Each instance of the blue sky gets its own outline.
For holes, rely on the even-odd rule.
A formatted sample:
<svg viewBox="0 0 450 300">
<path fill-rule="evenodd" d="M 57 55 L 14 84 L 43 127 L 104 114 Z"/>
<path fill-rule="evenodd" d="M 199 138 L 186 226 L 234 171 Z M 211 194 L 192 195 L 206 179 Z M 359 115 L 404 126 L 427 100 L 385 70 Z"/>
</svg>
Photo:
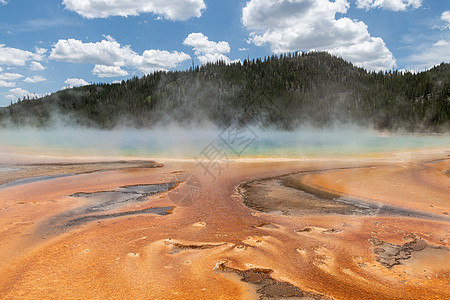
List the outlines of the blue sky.
<svg viewBox="0 0 450 300">
<path fill-rule="evenodd" d="M 393 69 L 419 71 L 427 69 L 443 61 L 450 62 L 450 0 L 440 0 L 231 0 L 225 1 L 191 0 L 0 0 L 0 106 L 4 106 L 24 95 L 39 96 L 65 88 L 95 82 L 113 82 L 161 70 L 183 70 L 189 68 L 193 61 L 197 65 L 220 60 L 230 62 L 292 51 L 304 51 L 315 50 L 328 51 L 369 70 L 388 70 Z"/>
</svg>

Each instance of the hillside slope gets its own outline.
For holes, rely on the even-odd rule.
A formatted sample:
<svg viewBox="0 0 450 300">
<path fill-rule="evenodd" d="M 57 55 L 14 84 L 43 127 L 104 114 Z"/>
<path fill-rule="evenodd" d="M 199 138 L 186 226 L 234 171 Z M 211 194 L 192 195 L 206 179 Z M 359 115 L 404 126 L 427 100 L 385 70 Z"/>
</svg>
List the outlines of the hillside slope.
<svg viewBox="0 0 450 300">
<path fill-rule="evenodd" d="M 304 124 L 320 127 L 328 126 L 338 123 L 349 123 L 373 127 L 379 129 L 418 131 L 446 131 L 450 129 L 450 64 L 441 64 L 426 72 L 416 74 L 396 72 L 369 72 L 341 59 L 322 52 L 290 54 L 226 65 L 222 62 L 197 67 L 181 72 L 158 72 L 139 78 L 135 77 L 117 84 L 97 84 L 59 91 L 43 98 L 30 100 L 23 99 L 5 108 L 0 109 L 0 127 L 28 126 L 49 127 L 57 118 L 67 124 L 109 129 L 119 126 L 128 126 L 140 128 L 151 127 L 161 123 L 175 123 L 183 125 L 207 122 L 223 127 L 236 120 L 243 123 L 254 124 L 281 129 L 291 129 Z"/>
</svg>

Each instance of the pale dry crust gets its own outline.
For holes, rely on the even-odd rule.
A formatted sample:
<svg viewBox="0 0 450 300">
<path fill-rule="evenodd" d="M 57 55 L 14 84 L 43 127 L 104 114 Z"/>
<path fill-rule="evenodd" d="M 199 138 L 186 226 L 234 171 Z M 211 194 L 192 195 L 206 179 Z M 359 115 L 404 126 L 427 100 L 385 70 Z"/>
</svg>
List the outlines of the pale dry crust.
<svg viewBox="0 0 450 300">
<path fill-rule="evenodd" d="M 233 162 L 214 182 L 192 161 L 165 161 L 165 167 L 106 171 L 54 179 L 0 190 L 0 238 L 1 242 L 0 293 L 4 299 L 65 298 L 69 299 L 102 298 L 141 299 L 157 298 L 206 299 L 242 299 L 262 296 L 251 283 L 242 281 L 242 275 L 256 269 L 272 270 L 269 276 L 278 282 L 287 283 L 308 295 L 345 299 L 412 299 L 449 298 L 449 268 L 418 256 L 406 264 L 387 268 L 378 262 L 370 240 L 377 239 L 395 245 L 402 245 L 419 237 L 435 247 L 447 247 L 450 236 L 448 222 L 400 217 L 326 215 L 287 216 L 258 212 L 245 206 L 235 188 L 242 182 L 302 171 L 369 166 L 395 170 L 401 167 L 404 174 L 421 174 L 423 164 L 411 157 L 398 159 L 391 156 L 385 160 L 381 158 L 366 160 L 361 159 L 277 161 L 263 160 Z M 56 214 L 82 206 L 83 199 L 66 197 L 72 193 L 103 191 L 127 185 L 151 184 L 171 181 L 177 171 L 191 172 L 201 180 L 202 194 L 189 206 L 178 205 L 169 216 L 144 215 L 118 218 L 88 223 L 48 240 L 35 240 L 35 229 L 41 224 Z M 417 184 L 438 194 L 449 188 L 445 180 L 415 180 L 416 175 L 401 176 L 404 186 L 418 189 Z M 150 198 L 140 206 L 150 207 L 174 205 L 167 193 Z M 225 273 L 213 268 L 225 259 L 228 269 L 237 273 Z M 387 193 L 394 199 L 403 195 L 398 190 L 388 187 Z M 376 196 L 392 181 L 385 177 L 385 186 L 376 184 Z M 425 171 L 436 177 L 437 167 L 426 167 Z M 422 153 L 419 159 L 436 159 L 440 156 L 435 154 L 428 158 Z M 337 173 L 344 179 L 352 177 L 344 171 Z M 420 270 L 410 266 L 420 260 Z M 372 181 L 368 181 L 366 187 L 370 189 Z M 323 186 L 332 190 L 335 185 Z"/>
<path fill-rule="evenodd" d="M 450 158 L 446 158 L 438 161 L 429 161 L 421 163 L 406 165 L 402 164 L 387 166 L 377 166 L 370 168 L 359 168 L 347 170 L 333 170 L 328 172 L 306 175 L 299 179 L 301 183 L 312 186 L 319 189 L 342 195 L 349 195 L 365 199 L 369 199 L 375 202 L 394 205 L 401 207 L 414 209 L 424 212 L 428 212 L 440 215 L 450 215 L 450 177 L 448 172 L 450 169 Z"/>
</svg>

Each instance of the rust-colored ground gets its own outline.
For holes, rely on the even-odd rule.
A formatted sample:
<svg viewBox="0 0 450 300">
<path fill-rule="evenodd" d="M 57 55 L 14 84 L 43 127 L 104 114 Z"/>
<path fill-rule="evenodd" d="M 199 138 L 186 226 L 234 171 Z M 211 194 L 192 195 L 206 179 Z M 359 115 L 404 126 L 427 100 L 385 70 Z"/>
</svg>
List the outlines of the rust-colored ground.
<svg viewBox="0 0 450 300">
<path fill-rule="evenodd" d="M 450 218 L 450 167 L 449 150 L 364 159 L 275 161 L 262 159 L 230 162 L 215 180 L 193 161 L 162 161 L 163 167 L 156 167 L 148 162 L 134 162 L 109 168 L 100 163 L 102 172 L 92 172 L 92 164 L 71 166 L 67 172 L 73 175 L 0 188 L 0 299 L 263 299 L 289 297 L 297 299 L 450 299 Z M 302 176 L 302 184 L 331 193 L 351 196 L 369 201 L 429 213 L 427 218 L 390 215 L 318 214 L 301 215 L 259 212 L 245 206 L 235 187 L 244 182 L 303 171 L 325 170 Z M 89 193 L 115 190 L 123 186 L 179 182 L 173 190 L 148 197 L 137 204 L 122 206 L 112 213 L 156 207 L 174 207 L 169 215 L 142 214 L 94 220 L 74 226 L 52 228 L 52 221 L 68 222 L 67 212 L 74 212 L 87 205 L 90 199 L 68 196 L 77 193 Z M 27 171 L 0 172 L 3 182 L 34 175 L 39 166 L 27 166 Z M 61 169 L 51 167 L 45 172 L 39 170 L 38 175 L 61 175 Z"/>
</svg>

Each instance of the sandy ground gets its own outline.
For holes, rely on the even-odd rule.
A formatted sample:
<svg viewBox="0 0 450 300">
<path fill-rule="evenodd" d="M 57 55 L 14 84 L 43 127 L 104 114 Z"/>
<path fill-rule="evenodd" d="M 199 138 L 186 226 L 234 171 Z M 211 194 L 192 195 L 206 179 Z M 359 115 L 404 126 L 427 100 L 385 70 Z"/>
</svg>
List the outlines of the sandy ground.
<svg viewBox="0 0 450 300">
<path fill-rule="evenodd" d="M 450 195 L 450 149 L 374 156 L 370 158 L 289 160 L 251 159 L 230 161 L 211 165 L 207 172 L 196 161 L 163 159 L 133 160 L 120 158 L 99 162 L 94 159 L 17 156 L 0 155 L 1 170 L 0 201 L 0 299 L 274 299 L 450 299 L 450 293 Z M 269 201 L 260 201 L 259 207 L 248 207 L 243 203 L 247 196 L 241 188 L 244 183 L 261 184 L 266 177 L 274 182 L 251 192 L 279 201 L 280 197 L 292 202 L 290 206 L 277 201 L 270 208 Z M 329 202 L 325 205 L 314 203 L 314 196 L 321 201 L 333 201 L 329 194 L 380 207 L 379 213 L 348 213 L 348 204 Z M 290 173 L 290 183 L 285 185 L 279 177 Z M 293 200 L 306 201 L 302 206 Z M 396 208 L 385 211 L 383 207 Z"/>
</svg>

